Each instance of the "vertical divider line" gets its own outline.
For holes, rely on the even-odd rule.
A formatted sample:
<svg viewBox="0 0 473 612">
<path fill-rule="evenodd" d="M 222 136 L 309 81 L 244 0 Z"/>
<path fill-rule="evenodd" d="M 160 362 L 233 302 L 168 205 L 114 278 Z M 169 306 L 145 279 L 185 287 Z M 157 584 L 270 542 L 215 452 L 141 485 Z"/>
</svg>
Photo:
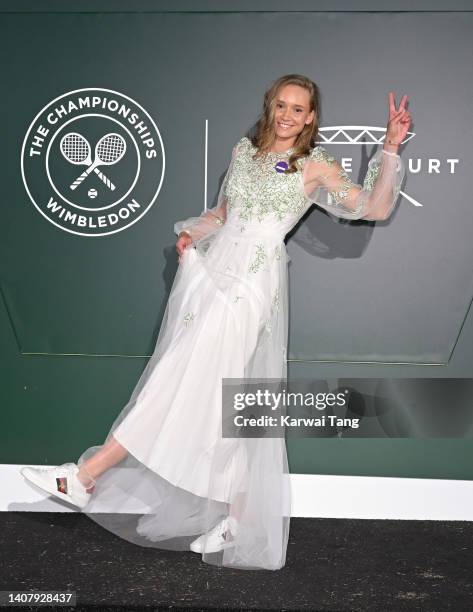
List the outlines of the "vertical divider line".
<svg viewBox="0 0 473 612">
<path fill-rule="evenodd" d="M 208 163 L 208 118 L 205 121 L 205 145 L 204 160 L 205 164 L 204 171 L 204 210 L 207 211 L 207 185 Z"/>
</svg>

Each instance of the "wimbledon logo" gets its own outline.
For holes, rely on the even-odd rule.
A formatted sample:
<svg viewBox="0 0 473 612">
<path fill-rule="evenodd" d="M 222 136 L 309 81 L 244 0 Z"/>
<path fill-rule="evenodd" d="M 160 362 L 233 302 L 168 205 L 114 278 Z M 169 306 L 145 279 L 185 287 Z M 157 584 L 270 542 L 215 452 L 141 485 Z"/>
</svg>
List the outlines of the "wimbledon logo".
<svg viewBox="0 0 473 612">
<path fill-rule="evenodd" d="M 146 214 L 156 200 L 163 181 L 165 166 L 164 148 L 158 128 L 146 110 L 128 96 L 112 90 L 99 88 L 86 88 L 65 93 L 46 105 L 33 120 L 24 139 L 21 154 L 21 170 L 25 188 L 36 209 L 52 224 L 67 232 L 87 237 L 102 236 L 119 232 L 131 226 Z"/>
</svg>

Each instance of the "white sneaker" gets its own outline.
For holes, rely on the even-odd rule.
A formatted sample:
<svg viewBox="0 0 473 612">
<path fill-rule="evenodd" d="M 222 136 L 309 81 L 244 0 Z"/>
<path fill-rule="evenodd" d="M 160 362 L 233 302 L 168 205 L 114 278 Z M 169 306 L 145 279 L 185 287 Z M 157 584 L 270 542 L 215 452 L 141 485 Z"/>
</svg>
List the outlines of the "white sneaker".
<svg viewBox="0 0 473 612">
<path fill-rule="evenodd" d="M 23 467 L 21 470 L 22 475 L 29 481 L 43 490 L 80 508 L 85 507 L 90 500 L 91 494 L 87 492 L 87 488 L 81 483 L 77 476 L 79 469 L 77 465 L 73 463 L 67 463 L 53 468 L 41 468 Z"/>
<path fill-rule="evenodd" d="M 201 553 L 208 553 L 217 552 L 226 548 L 234 545 L 234 538 L 231 536 L 235 536 L 237 532 L 238 526 L 237 520 L 232 516 L 227 516 L 208 532 L 200 536 L 190 544 L 190 551 Z"/>
</svg>

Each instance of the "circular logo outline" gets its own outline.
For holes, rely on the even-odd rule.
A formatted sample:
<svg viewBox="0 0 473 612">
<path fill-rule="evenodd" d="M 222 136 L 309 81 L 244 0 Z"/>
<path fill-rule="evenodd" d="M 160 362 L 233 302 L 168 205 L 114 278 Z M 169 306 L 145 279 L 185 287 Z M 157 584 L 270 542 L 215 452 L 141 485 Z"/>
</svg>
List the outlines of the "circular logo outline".
<svg viewBox="0 0 473 612">
<path fill-rule="evenodd" d="M 21 174 L 24 186 L 30 200 L 38 211 L 47 221 L 61 230 L 71 234 L 91 238 L 113 235 L 131 227 L 143 217 L 150 209 L 154 204 L 163 184 L 166 163 L 165 158 L 165 151 L 163 141 L 159 130 L 155 122 L 149 113 L 137 102 L 132 98 L 118 91 L 106 88 L 96 87 L 89 87 L 72 90 L 64 93 L 44 105 L 31 121 L 22 143 L 20 155 Z M 68 96 L 82 92 L 89 92 L 95 91 L 111 93 L 126 99 L 142 111 L 144 115 L 150 122 L 157 134 L 162 155 L 162 168 L 159 183 L 154 194 L 152 195 L 148 204 L 139 215 L 128 224 L 116 229 L 110 231 L 92 234 L 76 231 L 59 224 L 44 213 L 31 194 L 25 175 L 24 160 L 25 148 L 33 126 L 48 107 L 60 100 Z"/>
</svg>

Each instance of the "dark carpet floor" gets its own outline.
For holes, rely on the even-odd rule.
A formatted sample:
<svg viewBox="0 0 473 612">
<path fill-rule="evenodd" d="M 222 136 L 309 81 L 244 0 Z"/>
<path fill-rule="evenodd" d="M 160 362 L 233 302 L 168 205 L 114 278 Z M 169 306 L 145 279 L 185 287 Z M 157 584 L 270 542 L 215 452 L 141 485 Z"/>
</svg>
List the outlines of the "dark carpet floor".
<svg viewBox="0 0 473 612">
<path fill-rule="evenodd" d="M 219 568 L 203 563 L 199 554 L 151 549 L 130 544 L 107 531 L 81 513 L 0 512 L 0 590 L 75 590 L 77 594 L 77 610 L 232 610 L 331 610 L 418 611 L 473 610 L 473 522 L 321 519 L 292 518 L 286 566 L 278 571 L 254 571 Z"/>
</svg>

